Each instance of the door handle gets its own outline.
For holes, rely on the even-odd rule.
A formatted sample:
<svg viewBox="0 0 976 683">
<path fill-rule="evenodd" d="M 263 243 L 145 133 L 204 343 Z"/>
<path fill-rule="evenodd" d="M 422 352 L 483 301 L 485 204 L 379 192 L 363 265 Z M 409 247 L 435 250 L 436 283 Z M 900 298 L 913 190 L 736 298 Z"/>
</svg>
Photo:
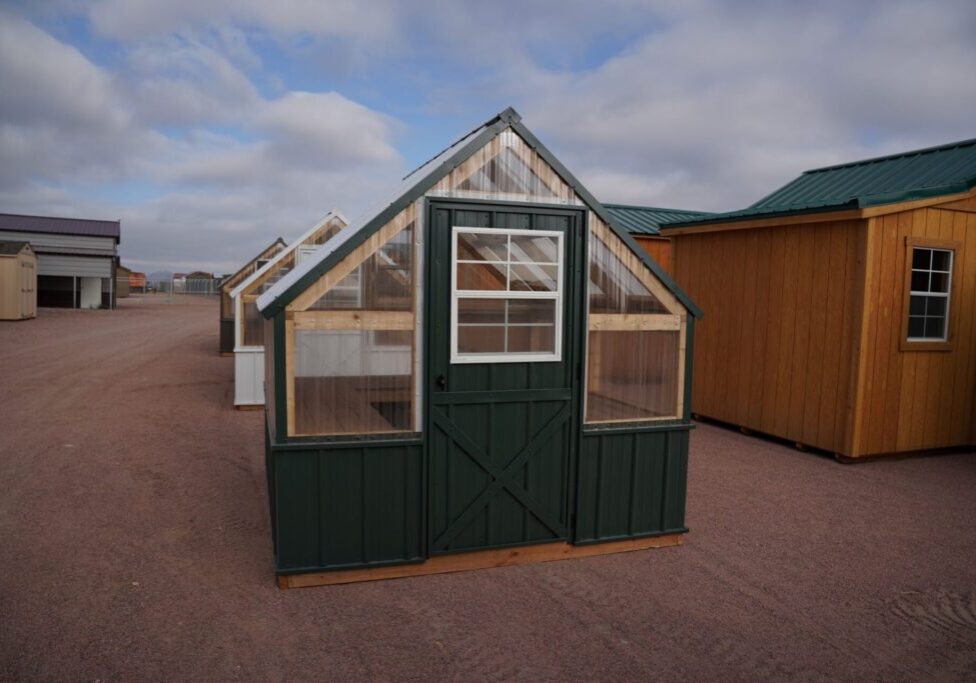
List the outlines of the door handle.
<svg viewBox="0 0 976 683">
<path fill-rule="evenodd" d="M 440 390 L 446 390 L 447 386 L 447 379 L 445 375 L 441 374 L 436 378 L 436 382 Z"/>
</svg>

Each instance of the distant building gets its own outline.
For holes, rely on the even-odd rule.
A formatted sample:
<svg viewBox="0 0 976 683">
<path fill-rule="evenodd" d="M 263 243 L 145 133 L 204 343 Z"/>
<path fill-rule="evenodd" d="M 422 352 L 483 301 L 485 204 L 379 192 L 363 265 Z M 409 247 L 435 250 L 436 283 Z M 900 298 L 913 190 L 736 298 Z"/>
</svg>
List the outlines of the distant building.
<svg viewBox="0 0 976 683">
<path fill-rule="evenodd" d="M 115 286 L 117 298 L 127 298 L 130 293 L 130 278 L 132 271 L 128 268 L 119 264 L 116 267 L 116 281 Z"/>
<path fill-rule="evenodd" d="M 146 282 L 147 278 L 146 274 L 141 272 L 131 271 L 129 275 L 129 284 L 130 292 L 137 293 L 145 293 L 146 289 Z"/>
<path fill-rule="evenodd" d="M 113 221 L 6 214 L 0 214 L 0 239 L 29 242 L 37 258 L 37 306 L 80 308 L 114 308 L 116 296 L 115 282 L 120 236 L 120 221 Z"/>
</svg>

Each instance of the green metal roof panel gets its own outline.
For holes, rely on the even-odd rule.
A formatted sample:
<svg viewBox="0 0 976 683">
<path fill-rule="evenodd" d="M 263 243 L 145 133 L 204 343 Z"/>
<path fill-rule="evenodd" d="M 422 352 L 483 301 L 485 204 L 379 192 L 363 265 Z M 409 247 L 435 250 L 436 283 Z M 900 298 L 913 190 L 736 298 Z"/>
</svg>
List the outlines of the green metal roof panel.
<svg viewBox="0 0 976 683">
<path fill-rule="evenodd" d="M 976 186 L 976 138 L 939 146 L 810 170 L 747 208 L 700 218 L 678 218 L 661 222 L 669 226 L 722 222 L 753 217 L 766 217 L 834 210 L 853 209 L 907 201 L 967 191 Z"/>
<path fill-rule="evenodd" d="M 603 203 L 603 205 L 619 224 L 631 234 L 654 235 L 660 234 L 660 227 L 662 223 L 681 220 L 704 219 L 714 214 L 705 212 L 655 207 Z"/>
</svg>

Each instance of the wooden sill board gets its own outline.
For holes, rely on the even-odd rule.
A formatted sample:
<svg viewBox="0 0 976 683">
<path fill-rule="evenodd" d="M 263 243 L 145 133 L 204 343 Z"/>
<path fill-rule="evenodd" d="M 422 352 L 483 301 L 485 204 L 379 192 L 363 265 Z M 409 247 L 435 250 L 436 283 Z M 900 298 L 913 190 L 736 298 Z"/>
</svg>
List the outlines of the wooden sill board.
<svg viewBox="0 0 976 683">
<path fill-rule="evenodd" d="M 436 556 L 423 563 L 277 576 L 279 588 L 298 588 L 390 579 L 538 563 L 681 545 L 685 534 L 671 534 L 659 536 L 577 546 L 567 543 L 550 543 Z"/>
</svg>

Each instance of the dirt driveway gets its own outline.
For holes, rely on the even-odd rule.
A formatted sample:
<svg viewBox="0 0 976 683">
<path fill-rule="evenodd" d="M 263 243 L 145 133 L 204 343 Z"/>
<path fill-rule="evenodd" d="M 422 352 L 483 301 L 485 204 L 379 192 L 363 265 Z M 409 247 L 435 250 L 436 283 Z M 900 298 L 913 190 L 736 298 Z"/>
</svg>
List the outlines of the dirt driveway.
<svg viewBox="0 0 976 683">
<path fill-rule="evenodd" d="M 217 302 L 190 298 L 174 304 L 129 298 L 115 312 L 41 310 L 38 320 L 0 324 L 0 679 L 129 680 L 229 679 L 328 680 L 804 679 L 976 679 L 976 453 L 849 466 L 706 425 L 693 431 L 687 541 L 683 547 L 539 565 L 325 588 L 279 591 L 273 579 L 263 480 L 262 414 L 232 409 L 232 359 L 217 357 Z"/>
</svg>

